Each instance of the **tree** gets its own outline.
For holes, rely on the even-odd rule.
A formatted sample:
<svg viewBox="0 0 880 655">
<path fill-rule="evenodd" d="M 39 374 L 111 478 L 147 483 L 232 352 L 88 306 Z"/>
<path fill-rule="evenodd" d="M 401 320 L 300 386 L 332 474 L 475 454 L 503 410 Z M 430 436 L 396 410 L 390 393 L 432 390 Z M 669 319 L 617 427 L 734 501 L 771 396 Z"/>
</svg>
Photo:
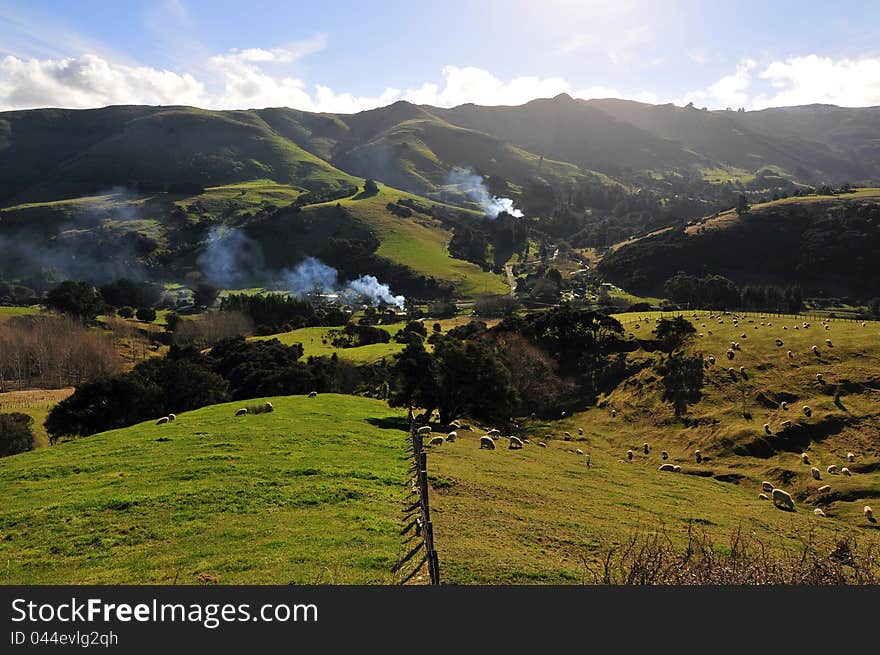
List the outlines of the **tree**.
<svg viewBox="0 0 880 655">
<path fill-rule="evenodd" d="M 364 187 L 364 193 L 368 195 L 374 195 L 379 192 L 379 188 L 375 180 L 369 178 L 365 180 Z"/>
<path fill-rule="evenodd" d="M 117 313 L 121 318 L 130 319 L 135 316 L 135 311 L 132 307 L 128 306 L 120 307 Z"/>
<path fill-rule="evenodd" d="M 691 341 L 694 337 L 696 333 L 696 329 L 691 322 L 678 315 L 673 319 L 661 319 L 654 330 L 656 337 L 660 341 L 665 352 L 671 352 L 681 348 Z"/>
<path fill-rule="evenodd" d="M 156 320 L 157 314 L 155 310 L 151 308 L 147 307 L 142 307 L 137 310 L 136 314 L 136 318 L 140 321 L 145 322 L 152 322 Z"/>
<path fill-rule="evenodd" d="M 0 458 L 32 450 L 34 446 L 34 437 L 31 427 L 34 419 L 30 416 L 22 413 L 15 412 L 0 414 Z"/>
<path fill-rule="evenodd" d="M 747 198 L 744 194 L 739 194 L 736 203 L 736 207 L 735 207 L 737 214 L 741 215 L 748 212 L 750 208 Z"/>
<path fill-rule="evenodd" d="M 199 306 L 206 307 L 211 307 L 216 301 L 219 295 L 219 288 L 212 284 L 207 282 L 201 282 L 196 285 L 194 292 L 194 303 Z"/>
<path fill-rule="evenodd" d="M 703 382 L 704 363 L 702 355 L 687 357 L 683 351 L 669 355 L 657 368 L 662 375 L 661 382 L 664 388 L 663 399 L 668 402 L 672 403 L 676 418 L 679 418 L 687 412 L 688 404 L 700 401 Z"/>
<path fill-rule="evenodd" d="M 102 297 L 95 287 L 85 282 L 66 280 L 46 293 L 45 304 L 47 308 L 76 318 L 84 322 L 92 321 L 104 308 L 104 302 Z"/>
</svg>

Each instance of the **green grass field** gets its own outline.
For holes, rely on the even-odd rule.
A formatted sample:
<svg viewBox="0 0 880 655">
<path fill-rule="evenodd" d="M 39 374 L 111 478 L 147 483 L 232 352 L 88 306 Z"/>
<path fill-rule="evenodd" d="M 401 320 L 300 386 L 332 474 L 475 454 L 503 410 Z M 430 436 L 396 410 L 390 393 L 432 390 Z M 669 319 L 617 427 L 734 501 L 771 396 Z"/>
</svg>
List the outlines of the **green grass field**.
<svg viewBox="0 0 880 655">
<path fill-rule="evenodd" d="M 342 328 L 315 327 L 308 327 L 288 332 L 268 336 L 254 337 L 253 340 L 264 340 L 276 338 L 287 346 L 297 343 L 303 344 L 304 358 L 312 356 L 330 356 L 335 353 L 341 358 L 357 363 L 371 363 L 386 357 L 390 357 L 402 350 L 404 345 L 392 341 L 388 343 L 379 343 L 350 348 L 334 348 L 329 341 L 328 335 L 341 332 Z M 403 327 L 403 323 L 376 326 L 389 332 L 392 336 Z"/>
<path fill-rule="evenodd" d="M 401 520 L 407 467 L 403 413 L 373 399 L 323 394 L 317 398 L 296 397 L 272 398 L 275 412 L 234 418 L 235 408 L 260 401 L 219 405 L 181 414 L 173 425 L 157 426 L 151 422 L 0 460 L 0 490 L 5 501 L 0 511 L 0 578 L 4 584 L 196 584 L 199 573 L 216 576 L 221 584 L 359 583 L 392 583 L 391 568 L 401 553 Z"/>
</svg>

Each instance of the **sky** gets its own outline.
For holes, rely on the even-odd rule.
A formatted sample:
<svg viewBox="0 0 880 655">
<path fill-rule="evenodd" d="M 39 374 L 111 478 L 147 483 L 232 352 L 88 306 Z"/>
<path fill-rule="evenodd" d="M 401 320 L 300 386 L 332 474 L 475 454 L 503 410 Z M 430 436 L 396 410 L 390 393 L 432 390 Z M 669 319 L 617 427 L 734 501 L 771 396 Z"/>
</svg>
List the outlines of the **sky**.
<svg viewBox="0 0 880 655">
<path fill-rule="evenodd" d="M 720 109 L 826 103 L 847 106 L 880 106 L 880 1 L 700 0 L 468 0 L 342 2 L 335 0 L 0 0 L 0 111 L 44 107 L 88 108 L 119 104 L 191 105 L 214 109 L 240 109 L 285 106 L 306 110 L 351 113 L 402 100 L 445 107 L 462 104 L 513 105 L 562 93 L 585 99 L 610 97 Z"/>
</svg>

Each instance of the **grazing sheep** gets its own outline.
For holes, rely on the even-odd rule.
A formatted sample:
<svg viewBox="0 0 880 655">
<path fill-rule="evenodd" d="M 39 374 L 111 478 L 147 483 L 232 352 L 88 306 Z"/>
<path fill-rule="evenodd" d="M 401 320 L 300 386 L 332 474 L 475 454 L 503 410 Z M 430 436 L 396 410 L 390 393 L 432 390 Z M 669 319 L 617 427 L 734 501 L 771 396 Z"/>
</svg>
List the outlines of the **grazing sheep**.
<svg viewBox="0 0 880 655">
<path fill-rule="evenodd" d="M 713 334 L 712 330 L 707 330 L 707 334 L 711 336 Z"/>
<path fill-rule="evenodd" d="M 806 405 L 805 404 L 802 408 L 803 413 L 808 417 L 810 417 L 812 413 L 812 411 L 810 407 Z"/>
<path fill-rule="evenodd" d="M 669 458 L 669 455 L 667 451 L 663 450 L 661 453 L 661 457 L 664 461 L 665 460 Z"/>
<path fill-rule="evenodd" d="M 772 492 L 774 485 L 771 483 L 767 481 L 763 481 L 761 484 L 762 490 L 769 492 Z"/>
<path fill-rule="evenodd" d="M 817 346 L 815 345 L 814 344 L 811 348 L 811 349 L 814 354 L 819 355 L 819 351 Z"/>
<path fill-rule="evenodd" d="M 523 441 L 517 437 L 511 435 L 509 445 L 509 449 L 523 449 Z"/>
<path fill-rule="evenodd" d="M 649 452 L 649 444 L 646 442 L 642 444 L 642 447 L 644 454 L 648 454 Z"/>
<path fill-rule="evenodd" d="M 826 470 L 828 474 L 837 474 L 838 470 L 836 465 L 833 464 L 828 466 Z"/>
<path fill-rule="evenodd" d="M 851 471 L 847 467 L 843 467 L 841 470 L 841 474 L 845 476 L 851 477 L 852 475 Z"/>
<path fill-rule="evenodd" d="M 241 408 L 235 411 L 235 417 L 242 416 L 249 414 L 247 408 Z"/>
<path fill-rule="evenodd" d="M 314 398 L 318 396 L 317 391 L 313 391 L 308 394 L 308 398 Z"/>
<path fill-rule="evenodd" d="M 821 480 L 821 477 L 819 469 L 814 466 L 812 467 L 811 468 L 811 473 L 812 477 L 816 480 Z"/>
<path fill-rule="evenodd" d="M 810 461 L 808 456 L 806 453 L 802 453 L 801 455 L 802 463 L 806 464 L 810 464 Z"/>
<path fill-rule="evenodd" d="M 699 465 L 701 463 L 703 458 L 701 452 L 698 448 L 698 450 L 696 450 L 694 454 L 695 454 L 696 461 Z"/>
<path fill-rule="evenodd" d="M 716 363 L 716 359 L 714 355 L 710 354 L 708 360 L 711 365 L 713 365 Z"/>
<path fill-rule="evenodd" d="M 792 422 L 789 420 L 783 420 L 781 424 L 783 428 L 787 429 L 788 428 L 792 426 Z"/>
<path fill-rule="evenodd" d="M 850 462 L 854 462 L 855 458 L 855 454 L 851 452 L 847 453 L 847 460 Z"/>
<path fill-rule="evenodd" d="M 456 420 L 450 422 L 449 426 L 456 429 L 460 429 L 461 425 L 460 421 Z"/>
<path fill-rule="evenodd" d="M 764 493 L 760 493 L 758 497 L 761 500 L 769 500 L 769 497 Z"/>
<path fill-rule="evenodd" d="M 735 357 L 735 352 L 733 349 L 729 349 L 726 351 L 726 355 L 729 360 L 733 360 Z"/>
<path fill-rule="evenodd" d="M 666 472 L 674 472 L 675 467 L 671 464 L 666 463 L 668 464 L 661 464 L 658 469 L 659 471 Z"/>
<path fill-rule="evenodd" d="M 157 425 L 161 425 L 169 423 L 170 421 L 169 417 L 165 416 L 158 419 L 156 423 Z"/>
<path fill-rule="evenodd" d="M 626 454 L 628 460 L 632 460 L 633 458 L 633 452 L 632 450 L 628 450 Z"/>
<path fill-rule="evenodd" d="M 547 444 L 544 442 L 542 441 L 538 443 L 539 448 L 540 447 L 547 448 Z"/>
<path fill-rule="evenodd" d="M 789 358 L 793 358 L 793 352 L 790 350 L 787 351 L 787 355 Z"/>
<path fill-rule="evenodd" d="M 487 432 L 487 436 L 492 437 L 500 436 L 500 431 L 497 429 L 492 429 Z"/>
<path fill-rule="evenodd" d="M 569 441 L 573 438 L 572 437 L 571 433 L 566 431 L 563 436 L 565 441 Z"/>
<path fill-rule="evenodd" d="M 176 419 L 176 415 L 172 413 L 169 413 L 168 416 L 169 422 L 174 422 Z"/>
<path fill-rule="evenodd" d="M 529 439 L 527 438 L 522 439 L 523 443 L 526 444 L 530 445 L 531 443 Z"/>
<path fill-rule="evenodd" d="M 826 515 L 824 511 L 820 508 L 816 508 L 813 513 L 818 516 L 825 517 L 826 517 Z"/>
<path fill-rule="evenodd" d="M 496 449 L 495 442 L 494 442 L 491 437 L 485 436 L 480 436 L 480 449 Z"/>
<path fill-rule="evenodd" d="M 770 427 L 770 425 L 765 423 L 763 427 L 766 434 L 770 435 L 771 434 L 772 434 Z"/>
<path fill-rule="evenodd" d="M 431 434 L 432 430 L 430 426 L 423 426 L 418 428 L 417 433 L 417 434 L 422 435 L 427 435 Z"/>
<path fill-rule="evenodd" d="M 739 368 L 739 372 L 741 375 L 745 375 L 746 373 L 745 367 L 744 366 L 740 366 Z"/>
<path fill-rule="evenodd" d="M 616 409 L 612 409 L 611 412 L 611 414 L 612 418 L 616 417 L 617 413 Z"/>
<path fill-rule="evenodd" d="M 429 441 L 429 445 L 442 445 L 445 441 L 444 437 L 440 436 L 435 436 Z"/>
<path fill-rule="evenodd" d="M 781 329 L 786 330 L 788 329 L 787 326 L 782 326 L 784 327 Z"/>
<path fill-rule="evenodd" d="M 269 412 L 270 412 L 274 411 L 274 407 L 271 402 L 267 401 L 264 405 L 264 411 Z"/>
<path fill-rule="evenodd" d="M 578 434 L 583 436 L 584 432 L 583 428 L 578 428 Z"/>
<path fill-rule="evenodd" d="M 674 465 L 673 469 L 675 473 L 681 472 L 681 467 L 678 465 Z"/>
<path fill-rule="evenodd" d="M 820 486 L 817 490 L 817 492 L 821 494 L 828 493 L 831 491 L 831 486 L 826 484 L 827 485 Z"/>
<path fill-rule="evenodd" d="M 782 410 L 786 411 L 788 410 L 788 406 L 786 401 L 782 401 L 780 405 L 780 406 Z"/>
<path fill-rule="evenodd" d="M 875 520 L 873 516 L 873 511 L 871 507 L 869 506 L 865 506 L 863 510 L 863 512 L 865 516 L 869 521 L 874 522 Z"/>
<path fill-rule="evenodd" d="M 780 348 L 783 344 L 783 340 L 779 338 L 778 337 L 775 341 L 776 345 Z"/>
<path fill-rule="evenodd" d="M 822 383 L 824 383 L 824 378 L 822 373 L 817 373 L 816 376 L 817 381 L 821 384 Z"/>
<path fill-rule="evenodd" d="M 790 510 L 794 510 L 794 501 L 789 493 L 779 488 L 774 488 L 771 493 L 774 505 L 778 507 L 780 503 Z"/>
<path fill-rule="evenodd" d="M 582 449 L 577 449 L 576 452 L 576 454 L 581 455 L 581 456 L 585 454 L 584 453 Z"/>
<path fill-rule="evenodd" d="M 448 433 L 446 437 L 446 441 L 451 442 L 455 442 L 457 438 L 457 432 L 453 431 L 449 433 Z"/>
</svg>

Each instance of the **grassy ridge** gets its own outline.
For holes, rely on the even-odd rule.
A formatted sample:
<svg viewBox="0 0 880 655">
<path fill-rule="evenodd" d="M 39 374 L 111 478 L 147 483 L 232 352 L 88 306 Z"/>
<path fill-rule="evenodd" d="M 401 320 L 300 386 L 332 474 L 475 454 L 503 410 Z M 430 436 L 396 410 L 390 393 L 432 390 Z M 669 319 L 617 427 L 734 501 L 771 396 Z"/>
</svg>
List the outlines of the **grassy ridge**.
<svg viewBox="0 0 880 655">
<path fill-rule="evenodd" d="M 240 403 L 213 406 L 180 415 L 175 423 L 158 427 L 151 422 L 0 460 L 0 491 L 5 499 L 0 512 L 0 557 L 4 561 L 3 584 L 84 583 L 195 583 L 200 572 L 216 576 L 221 583 L 391 583 L 390 568 L 400 554 L 400 521 L 407 462 L 404 452 L 403 413 L 371 399 L 323 394 L 317 398 L 295 397 L 273 398 L 273 413 L 233 418 Z"/>
</svg>

